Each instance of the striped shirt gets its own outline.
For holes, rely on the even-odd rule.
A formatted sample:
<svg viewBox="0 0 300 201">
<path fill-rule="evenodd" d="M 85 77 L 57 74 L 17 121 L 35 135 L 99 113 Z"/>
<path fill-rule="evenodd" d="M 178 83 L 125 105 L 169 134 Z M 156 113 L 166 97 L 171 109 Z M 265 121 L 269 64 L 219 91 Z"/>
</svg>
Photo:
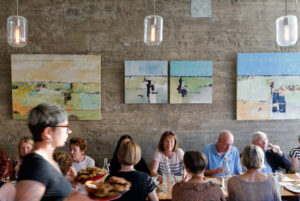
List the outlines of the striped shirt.
<svg viewBox="0 0 300 201">
<path fill-rule="evenodd" d="M 293 148 L 290 152 L 290 157 L 297 158 L 300 160 L 300 148 Z"/>
<path fill-rule="evenodd" d="M 172 157 L 173 158 L 169 159 L 169 164 L 171 172 L 171 174 L 176 175 L 182 175 L 183 171 L 183 159 L 184 153 L 182 149 L 178 148 L 179 149 L 175 152 L 173 152 Z M 159 166 L 157 172 L 159 175 L 163 175 L 163 172 L 164 174 L 166 170 L 165 165 L 165 157 L 166 157 L 163 153 L 156 149 L 153 160 L 155 160 L 159 162 Z"/>
</svg>

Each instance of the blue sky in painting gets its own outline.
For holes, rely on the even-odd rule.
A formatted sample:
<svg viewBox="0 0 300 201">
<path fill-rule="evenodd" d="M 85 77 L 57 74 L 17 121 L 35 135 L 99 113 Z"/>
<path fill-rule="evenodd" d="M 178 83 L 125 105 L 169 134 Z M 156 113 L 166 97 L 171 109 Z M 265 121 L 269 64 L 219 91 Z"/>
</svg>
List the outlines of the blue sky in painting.
<svg viewBox="0 0 300 201">
<path fill-rule="evenodd" d="M 125 61 L 125 76 L 167 76 L 168 74 L 168 61 Z"/>
<path fill-rule="evenodd" d="M 300 75 L 300 53 L 238 53 L 237 64 L 237 75 L 241 76 L 248 75 L 258 75 L 271 76 L 271 75 L 275 76 L 286 75 Z"/>
<path fill-rule="evenodd" d="M 171 61 L 170 64 L 170 76 L 212 76 L 213 70 L 213 62 L 211 61 Z"/>
</svg>

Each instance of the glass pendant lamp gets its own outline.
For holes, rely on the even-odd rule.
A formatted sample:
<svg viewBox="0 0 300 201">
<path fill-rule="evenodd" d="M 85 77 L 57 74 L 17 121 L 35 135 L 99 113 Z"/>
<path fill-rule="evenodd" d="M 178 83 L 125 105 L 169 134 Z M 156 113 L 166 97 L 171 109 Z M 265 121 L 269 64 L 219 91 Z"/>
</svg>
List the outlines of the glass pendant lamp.
<svg viewBox="0 0 300 201">
<path fill-rule="evenodd" d="M 149 46 L 152 46 L 159 45 L 162 43 L 163 39 L 163 19 L 161 16 L 155 15 L 155 0 L 154 1 L 154 14 L 152 15 L 146 16 L 144 20 L 144 43 Z"/>
<path fill-rule="evenodd" d="M 18 0 L 17 1 L 17 15 L 8 17 L 7 22 L 7 40 L 9 45 L 13 47 L 23 47 L 27 44 L 28 40 L 28 23 L 26 18 L 18 15 Z"/>
<path fill-rule="evenodd" d="M 286 15 L 284 16 L 280 16 L 282 17 L 277 18 L 276 23 L 276 39 L 279 46 L 290 46 L 295 45 L 298 39 L 298 26 L 297 17 L 294 15 L 287 15 L 287 0 L 286 1 L 286 9 L 285 7 Z"/>
</svg>

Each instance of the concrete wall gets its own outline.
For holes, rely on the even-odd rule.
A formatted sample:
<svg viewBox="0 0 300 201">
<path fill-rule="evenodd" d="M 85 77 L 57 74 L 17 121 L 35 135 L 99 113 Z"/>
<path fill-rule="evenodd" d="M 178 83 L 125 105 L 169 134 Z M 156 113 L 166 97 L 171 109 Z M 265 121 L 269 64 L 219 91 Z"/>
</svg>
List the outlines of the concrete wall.
<svg viewBox="0 0 300 201">
<path fill-rule="evenodd" d="M 122 134 L 131 134 L 142 147 L 145 159 L 150 164 L 160 136 L 166 130 L 172 130 L 178 135 L 180 147 L 185 150 L 196 149 L 201 149 L 205 144 L 214 142 L 219 132 L 224 129 L 230 129 L 235 136 L 235 144 L 241 151 L 250 141 L 250 134 L 257 130 L 262 130 L 269 134 L 270 141 L 274 144 L 279 144 L 285 153 L 298 144 L 296 138 L 300 122 L 296 120 L 256 121 L 236 121 L 236 56 L 238 52 L 299 52 L 299 43 L 295 46 L 287 48 L 281 48 L 276 44 L 275 27 L 275 19 L 284 14 L 284 0 L 212 0 L 212 18 L 190 18 L 190 0 L 156 0 L 156 13 L 164 17 L 164 40 L 162 45 L 158 47 L 147 47 L 143 42 L 143 21 L 145 16 L 152 13 L 153 1 L 147 0 L 20 0 L 20 15 L 27 17 L 29 24 L 29 44 L 24 48 L 12 48 L 7 45 L 6 38 L 6 20 L 8 16 L 16 13 L 16 5 L 14 0 L 0 0 L 0 148 L 5 149 L 13 159 L 17 154 L 17 143 L 20 136 L 29 135 L 25 121 L 12 120 L 10 55 L 14 53 L 39 54 L 102 54 L 102 121 L 71 121 L 73 132 L 71 136 L 78 136 L 86 138 L 89 144 L 88 153 L 93 158 L 101 165 L 104 157 L 111 157 L 118 139 Z M 158 104 L 154 105 L 124 104 L 124 60 L 210 60 L 214 61 L 213 82 L 213 104 L 167 105 Z M 296 4 L 294 0 L 289 0 L 289 13 L 300 15 L 300 3 Z"/>
</svg>

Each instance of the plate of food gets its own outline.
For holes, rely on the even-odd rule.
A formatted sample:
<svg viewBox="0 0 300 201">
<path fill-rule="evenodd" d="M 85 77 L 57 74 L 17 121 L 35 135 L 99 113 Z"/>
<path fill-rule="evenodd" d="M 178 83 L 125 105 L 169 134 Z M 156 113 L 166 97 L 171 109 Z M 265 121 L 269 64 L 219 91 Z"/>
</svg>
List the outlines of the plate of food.
<svg viewBox="0 0 300 201">
<path fill-rule="evenodd" d="M 86 191 L 87 191 L 91 199 L 95 200 L 96 201 L 106 201 L 113 200 L 119 198 L 130 189 L 131 185 L 132 184 L 125 179 L 113 176 L 109 178 L 109 180 L 102 183 L 98 183 L 94 181 L 87 181 L 85 184 Z"/>
<path fill-rule="evenodd" d="M 297 185 L 285 185 L 284 187 L 288 190 L 295 193 L 300 193 L 300 187 Z"/>
<path fill-rule="evenodd" d="M 96 167 L 89 167 L 85 169 L 81 169 L 78 173 L 79 174 L 75 177 L 75 181 L 77 181 L 84 184 L 87 181 L 92 181 L 103 182 L 108 175 L 108 173 L 106 169 L 104 169 Z"/>
</svg>

